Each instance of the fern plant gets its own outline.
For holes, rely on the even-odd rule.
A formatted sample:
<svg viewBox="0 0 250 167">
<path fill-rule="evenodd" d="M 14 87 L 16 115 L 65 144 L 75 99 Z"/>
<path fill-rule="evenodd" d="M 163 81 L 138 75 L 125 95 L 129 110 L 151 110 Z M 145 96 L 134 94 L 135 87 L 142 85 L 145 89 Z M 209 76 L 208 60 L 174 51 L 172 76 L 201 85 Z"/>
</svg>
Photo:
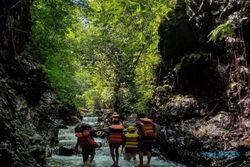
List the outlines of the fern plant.
<svg viewBox="0 0 250 167">
<path fill-rule="evenodd" d="M 225 38 L 235 36 L 235 34 L 232 24 L 231 25 L 230 21 L 227 21 L 219 25 L 209 33 L 208 38 L 209 36 L 209 41 L 211 41 L 215 42 L 219 39 L 220 40 L 227 39 Z"/>
<path fill-rule="evenodd" d="M 194 53 L 190 53 L 192 54 L 188 54 L 181 58 L 181 59 L 180 63 L 176 64 L 175 66 L 175 70 L 177 73 L 180 69 L 181 71 L 181 69 L 184 64 L 188 64 L 192 63 L 193 64 L 197 61 L 202 57 L 200 54 Z"/>
</svg>

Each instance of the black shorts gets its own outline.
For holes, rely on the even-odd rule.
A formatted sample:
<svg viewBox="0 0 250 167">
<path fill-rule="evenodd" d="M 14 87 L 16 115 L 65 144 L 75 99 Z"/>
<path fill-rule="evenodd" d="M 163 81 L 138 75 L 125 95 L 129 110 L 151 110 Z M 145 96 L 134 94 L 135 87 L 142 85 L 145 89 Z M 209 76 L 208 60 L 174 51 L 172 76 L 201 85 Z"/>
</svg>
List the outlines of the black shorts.
<svg viewBox="0 0 250 167">
<path fill-rule="evenodd" d="M 139 147 L 139 152 L 152 152 L 152 150 L 153 142 L 148 142 L 142 141 Z"/>
<path fill-rule="evenodd" d="M 86 161 L 88 160 L 89 155 L 94 156 L 95 154 L 95 148 L 82 148 L 82 152 L 83 160 Z"/>
<path fill-rule="evenodd" d="M 109 143 L 110 149 L 111 151 L 115 149 L 117 149 L 122 145 L 119 143 Z"/>
</svg>

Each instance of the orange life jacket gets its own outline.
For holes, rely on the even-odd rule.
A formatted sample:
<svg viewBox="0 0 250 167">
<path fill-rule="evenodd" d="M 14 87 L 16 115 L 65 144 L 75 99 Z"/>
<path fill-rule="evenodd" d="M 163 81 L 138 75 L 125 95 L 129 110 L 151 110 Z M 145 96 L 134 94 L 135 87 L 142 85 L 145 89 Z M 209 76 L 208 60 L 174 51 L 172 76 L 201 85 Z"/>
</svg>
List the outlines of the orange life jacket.
<svg viewBox="0 0 250 167">
<path fill-rule="evenodd" d="M 88 130 L 84 130 L 84 131 L 80 133 L 78 132 L 74 135 L 77 135 L 75 136 L 79 138 L 79 143 L 81 148 L 87 148 L 85 147 L 92 148 L 96 148 L 98 145 L 97 144 L 90 135 L 90 132 Z"/>
<path fill-rule="evenodd" d="M 121 144 L 123 141 L 123 131 L 124 127 L 121 125 L 112 125 L 108 128 L 110 128 L 110 133 L 108 139 L 110 144 L 111 143 L 116 143 Z"/>
<path fill-rule="evenodd" d="M 142 137 L 151 138 L 155 138 L 156 136 L 156 123 L 154 123 L 151 119 L 145 118 L 140 118 L 136 123 L 140 128 L 141 133 Z"/>
</svg>

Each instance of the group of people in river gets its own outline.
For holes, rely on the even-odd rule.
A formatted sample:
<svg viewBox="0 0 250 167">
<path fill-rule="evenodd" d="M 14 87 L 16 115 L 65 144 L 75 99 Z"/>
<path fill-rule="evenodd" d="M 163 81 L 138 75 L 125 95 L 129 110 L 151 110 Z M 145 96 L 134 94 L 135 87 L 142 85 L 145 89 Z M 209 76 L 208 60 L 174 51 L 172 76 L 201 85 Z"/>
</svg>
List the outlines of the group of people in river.
<svg viewBox="0 0 250 167">
<path fill-rule="evenodd" d="M 83 161 L 85 165 L 86 162 L 90 163 L 94 160 L 95 152 L 96 148 L 101 147 L 102 143 L 95 142 L 94 137 L 106 137 L 109 144 L 110 152 L 111 158 L 112 156 L 113 163 L 111 167 L 119 167 L 119 148 L 121 148 L 121 152 L 124 152 L 124 159 L 130 161 L 131 159 L 136 160 L 136 155 L 139 154 L 139 163 L 136 167 L 142 167 L 146 166 L 149 167 L 152 154 L 152 147 L 155 141 L 157 133 L 157 124 L 150 119 L 146 117 L 146 115 L 142 113 L 138 113 L 135 123 L 127 126 L 123 125 L 119 115 L 115 111 L 110 117 L 109 122 L 107 127 L 103 127 L 101 128 L 95 129 L 89 125 L 83 123 L 76 127 L 75 131 L 77 139 L 77 142 L 74 150 L 78 151 L 80 145 L 82 152 Z M 147 164 L 143 165 L 143 155 L 147 155 Z"/>
</svg>

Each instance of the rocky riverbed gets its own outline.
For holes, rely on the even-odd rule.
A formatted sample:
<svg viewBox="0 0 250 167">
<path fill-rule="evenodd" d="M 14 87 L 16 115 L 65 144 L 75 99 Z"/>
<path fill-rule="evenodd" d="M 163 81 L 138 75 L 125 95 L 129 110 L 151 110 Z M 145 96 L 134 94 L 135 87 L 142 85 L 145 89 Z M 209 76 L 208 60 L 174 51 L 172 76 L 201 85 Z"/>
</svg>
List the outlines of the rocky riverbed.
<svg viewBox="0 0 250 167">
<path fill-rule="evenodd" d="M 247 145 L 244 146 L 240 143 L 249 137 L 249 118 L 236 113 L 230 112 L 226 109 L 223 101 L 219 99 L 208 99 L 200 98 L 189 95 L 173 95 L 170 97 L 165 99 L 165 101 L 155 101 L 156 107 L 151 116 L 156 119 L 161 126 L 159 138 L 159 143 L 161 143 L 161 150 L 164 151 L 166 156 L 172 160 L 178 161 L 191 166 L 231 166 L 229 165 L 245 166 L 249 165 L 249 156 L 245 154 L 248 150 Z M 229 152 L 234 152 L 234 156 L 225 156 Z M 204 153 L 210 154 L 210 157 L 205 155 Z"/>
</svg>

